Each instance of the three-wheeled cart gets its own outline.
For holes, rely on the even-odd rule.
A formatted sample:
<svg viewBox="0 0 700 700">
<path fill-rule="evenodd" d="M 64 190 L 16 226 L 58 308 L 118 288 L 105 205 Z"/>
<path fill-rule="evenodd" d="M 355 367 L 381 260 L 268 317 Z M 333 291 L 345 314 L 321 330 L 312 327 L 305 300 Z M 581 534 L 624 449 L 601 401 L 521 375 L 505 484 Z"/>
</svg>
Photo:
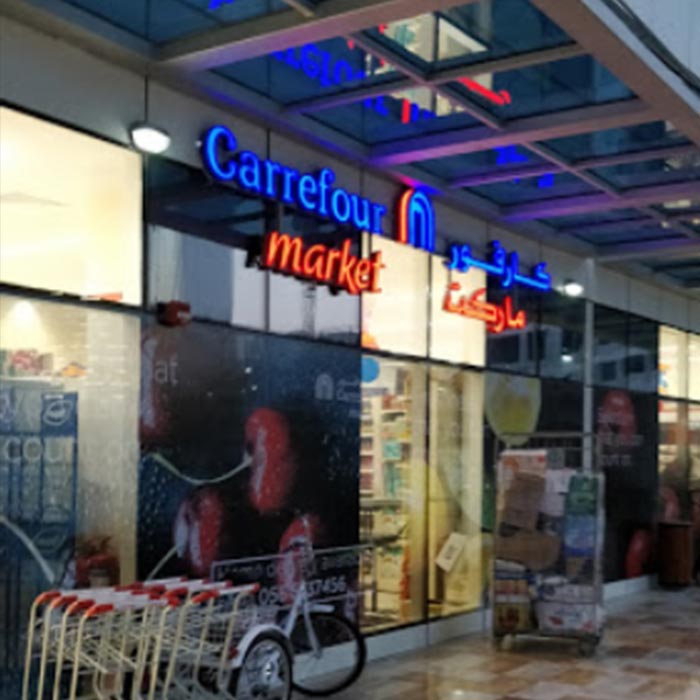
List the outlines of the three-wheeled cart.
<svg viewBox="0 0 700 700">
<path fill-rule="evenodd" d="M 555 637 L 577 641 L 582 655 L 592 655 L 601 639 L 604 623 L 602 565 L 604 534 L 604 482 L 598 464 L 595 436 L 583 433 L 555 432 L 518 436 L 503 435 L 496 443 L 494 458 L 496 473 L 496 518 L 493 553 L 493 632 L 495 644 L 500 648 L 509 648 L 517 636 Z"/>
</svg>

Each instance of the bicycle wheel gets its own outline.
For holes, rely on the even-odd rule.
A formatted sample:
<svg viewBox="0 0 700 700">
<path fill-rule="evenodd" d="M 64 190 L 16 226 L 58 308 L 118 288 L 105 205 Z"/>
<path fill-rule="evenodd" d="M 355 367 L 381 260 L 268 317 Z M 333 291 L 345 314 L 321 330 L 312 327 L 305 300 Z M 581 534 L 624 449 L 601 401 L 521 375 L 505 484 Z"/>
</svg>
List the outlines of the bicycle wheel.
<svg viewBox="0 0 700 700">
<path fill-rule="evenodd" d="M 355 626 L 347 619 L 330 613 L 312 612 L 310 616 L 311 631 L 304 616 L 298 616 L 290 638 L 294 653 L 294 670 L 293 685 L 296 690 L 308 696 L 325 696 L 338 692 L 353 683 L 361 673 L 366 659 L 366 649 L 364 639 Z"/>
<path fill-rule="evenodd" d="M 246 653 L 244 660 L 229 689 L 235 700 L 290 700 L 292 691 L 292 665 L 290 655 L 283 636 L 272 633 L 262 633 L 253 642 Z"/>
</svg>

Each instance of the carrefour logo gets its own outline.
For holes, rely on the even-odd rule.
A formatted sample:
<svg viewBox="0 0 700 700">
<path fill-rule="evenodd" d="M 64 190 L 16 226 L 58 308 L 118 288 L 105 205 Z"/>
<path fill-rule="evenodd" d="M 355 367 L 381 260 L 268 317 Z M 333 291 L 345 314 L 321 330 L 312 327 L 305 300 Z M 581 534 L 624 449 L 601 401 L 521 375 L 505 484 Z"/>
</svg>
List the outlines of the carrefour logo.
<svg viewBox="0 0 700 700">
<path fill-rule="evenodd" d="M 435 217 L 432 202 L 424 191 L 415 189 L 409 189 L 403 193 L 399 201 L 397 224 L 397 241 L 431 252 L 435 250 Z"/>
</svg>

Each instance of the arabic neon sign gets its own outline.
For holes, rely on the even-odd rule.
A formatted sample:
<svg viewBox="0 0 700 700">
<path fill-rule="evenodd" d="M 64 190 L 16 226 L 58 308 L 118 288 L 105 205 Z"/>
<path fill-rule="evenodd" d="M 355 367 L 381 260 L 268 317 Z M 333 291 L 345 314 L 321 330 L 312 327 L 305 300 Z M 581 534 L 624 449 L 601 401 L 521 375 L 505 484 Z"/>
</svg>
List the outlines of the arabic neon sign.
<svg viewBox="0 0 700 700">
<path fill-rule="evenodd" d="M 443 304 L 443 309 L 448 312 L 457 314 L 469 318 L 484 321 L 489 332 L 498 335 L 506 330 L 526 328 L 527 322 L 527 317 L 524 309 L 513 313 L 513 304 L 512 299 L 509 295 L 505 297 L 502 304 L 491 303 L 485 300 L 487 289 L 483 288 L 478 289 L 470 295 L 454 296 L 462 290 L 459 282 L 453 282 L 448 285 Z"/>
<path fill-rule="evenodd" d="M 260 262 L 261 266 L 297 277 L 314 281 L 347 291 L 351 294 L 359 294 L 363 292 L 380 292 L 379 281 L 380 270 L 384 267 L 381 252 L 375 252 L 368 258 L 361 258 L 351 253 L 352 239 L 346 239 L 338 250 L 322 244 L 306 246 L 301 238 L 274 231 L 265 236 Z"/>
<path fill-rule="evenodd" d="M 275 161 L 261 158 L 252 151 L 237 151 L 237 141 L 232 131 L 225 126 L 217 125 L 206 131 L 201 141 L 201 155 L 205 168 L 214 179 L 223 182 L 234 182 L 243 189 L 264 196 L 297 206 L 304 211 L 335 220 L 339 224 L 351 224 L 360 230 L 382 234 L 382 219 L 388 208 L 354 193 L 350 193 L 341 187 L 332 187 L 336 177 L 332 169 L 324 168 L 316 173 L 304 173 Z"/>
<path fill-rule="evenodd" d="M 465 244 L 454 244 L 450 247 L 448 259 L 445 263 L 448 269 L 464 273 L 468 272 L 472 268 L 482 269 L 487 273 L 500 279 L 502 288 L 508 289 L 517 284 L 542 291 L 548 291 L 552 289 L 552 282 L 551 277 L 546 270 L 546 262 L 541 262 L 533 267 L 530 276 L 519 273 L 519 254 L 515 251 L 508 253 L 498 240 L 491 241 L 489 258 L 486 262 L 473 257 L 470 246 Z"/>
</svg>

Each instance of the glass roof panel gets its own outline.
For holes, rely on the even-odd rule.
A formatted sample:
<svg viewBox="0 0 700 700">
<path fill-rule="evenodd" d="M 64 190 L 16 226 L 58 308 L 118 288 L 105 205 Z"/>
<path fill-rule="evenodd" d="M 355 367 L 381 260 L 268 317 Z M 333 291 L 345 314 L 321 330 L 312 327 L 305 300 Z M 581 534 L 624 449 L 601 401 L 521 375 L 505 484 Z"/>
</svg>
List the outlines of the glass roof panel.
<svg viewBox="0 0 700 700">
<path fill-rule="evenodd" d="M 434 93 L 426 88 L 417 88 L 311 113 L 310 117 L 344 134 L 373 145 L 434 132 L 439 132 L 475 126 L 479 124 L 474 118 L 444 100 L 437 99 Z"/>
<path fill-rule="evenodd" d="M 563 231 L 574 228 L 580 228 L 641 218 L 642 214 L 637 209 L 616 209 L 618 210 L 605 211 L 548 218 L 539 220 L 542 222 Z"/>
<path fill-rule="evenodd" d="M 190 34 L 224 25 L 232 24 L 265 15 L 291 9 L 283 0 L 152 0 L 148 2 L 141 0 L 66 0 L 71 4 L 134 34 L 156 43 L 162 43 Z"/>
<path fill-rule="evenodd" d="M 376 39 L 424 70 L 437 69 L 472 63 L 570 43 L 571 39 L 557 26 L 527 0 L 483 0 L 455 7 L 439 13 L 428 13 L 382 25 L 367 32 Z"/>
<path fill-rule="evenodd" d="M 575 176 L 568 173 L 554 173 L 543 176 L 477 186 L 466 188 L 471 192 L 484 197 L 500 205 L 514 204 L 534 201 L 549 200 L 564 197 L 592 193 L 600 191 Z"/>
<path fill-rule="evenodd" d="M 602 232 L 596 233 L 592 231 L 577 234 L 577 238 L 589 243 L 599 246 L 612 245 L 635 242 L 647 242 L 655 240 L 670 240 L 684 237 L 660 226 L 650 226 L 646 227 L 633 229 L 625 229 L 615 232 Z"/>
<path fill-rule="evenodd" d="M 632 92 L 590 55 L 573 58 L 514 70 L 485 74 L 471 78 L 465 78 L 450 84 L 455 91 L 471 99 L 501 118 L 510 119 L 626 99 L 633 97 Z"/>
<path fill-rule="evenodd" d="M 611 129 L 551 140 L 543 142 L 549 147 L 562 156 L 574 161 L 586 158 L 636 152 L 689 143 L 669 122 L 660 121 L 627 127 Z"/>
<path fill-rule="evenodd" d="M 309 43 L 302 46 L 221 67 L 215 72 L 285 105 L 312 98 L 336 94 L 355 88 L 378 84 L 396 77 L 396 72 L 392 66 L 371 56 L 350 42 L 339 37 L 316 43 Z"/>
<path fill-rule="evenodd" d="M 545 162 L 542 158 L 520 146 L 511 145 L 470 154 L 464 154 L 422 161 L 416 164 L 416 168 L 422 169 L 431 174 L 449 180 L 481 173 L 498 172 L 512 170 L 516 170 L 529 165 L 540 165 Z"/>
<path fill-rule="evenodd" d="M 700 179 L 700 151 L 686 155 L 663 159 L 657 159 L 636 163 L 630 163 L 594 169 L 593 172 L 618 188 L 623 189 L 642 186 L 666 184 Z"/>
</svg>

